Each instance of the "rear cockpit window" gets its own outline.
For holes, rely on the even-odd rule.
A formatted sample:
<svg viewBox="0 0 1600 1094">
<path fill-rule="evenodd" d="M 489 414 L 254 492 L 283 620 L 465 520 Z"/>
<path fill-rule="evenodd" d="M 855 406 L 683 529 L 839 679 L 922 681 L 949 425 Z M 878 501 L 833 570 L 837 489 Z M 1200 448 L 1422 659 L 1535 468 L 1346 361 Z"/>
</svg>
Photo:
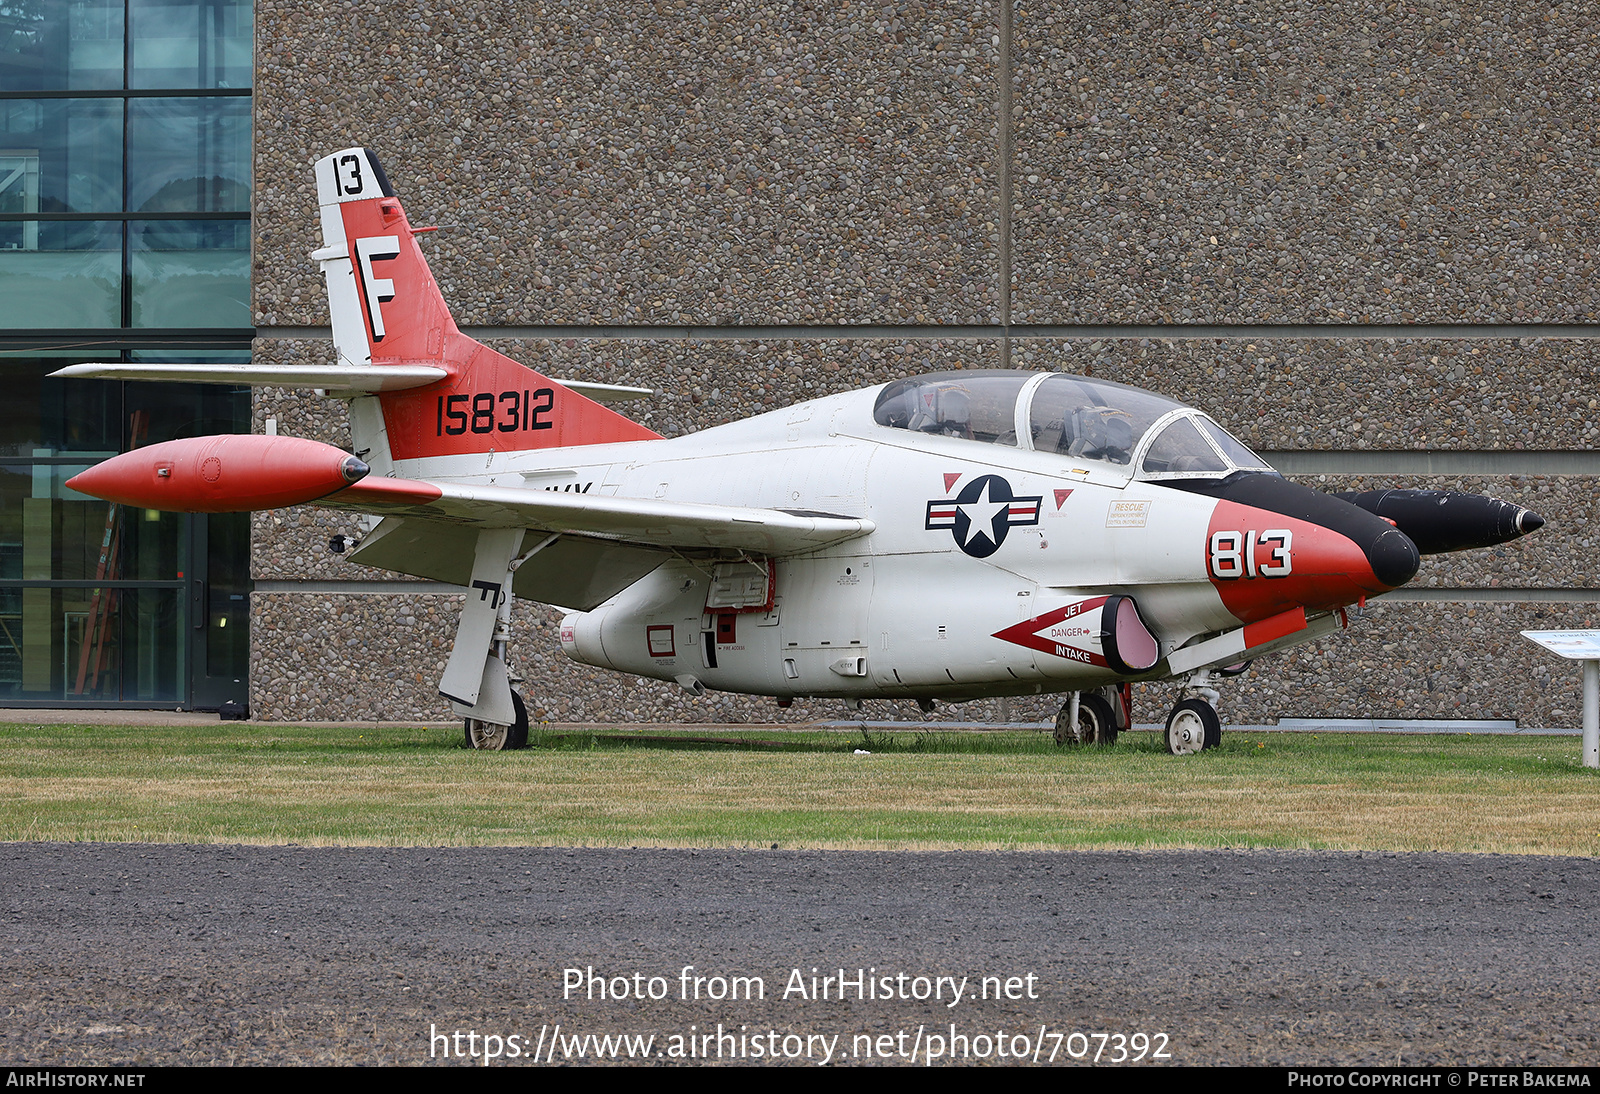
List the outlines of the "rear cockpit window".
<svg viewBox="0 0 1600 1094">
<path fill-rule="evenodd" d="M 1032 374 L 1010 371 L 976 371 L 918 377 L 894 382 L 881 391 L 874 408 L 874 420 L 880 425 L 922 433 L 1013 446 L 1017 445 L 1015 426 L 1017 396 Z"/>
</svg>

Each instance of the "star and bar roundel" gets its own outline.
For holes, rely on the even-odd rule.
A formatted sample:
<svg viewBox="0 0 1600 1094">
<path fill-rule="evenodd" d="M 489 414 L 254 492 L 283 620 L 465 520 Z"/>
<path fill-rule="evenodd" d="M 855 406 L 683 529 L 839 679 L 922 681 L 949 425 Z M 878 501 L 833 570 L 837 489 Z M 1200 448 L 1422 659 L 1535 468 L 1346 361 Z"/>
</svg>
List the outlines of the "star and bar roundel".
<svg viewBox="0 0 1600 1094">
<path fill-rule="evenodd" d="M 1004 542 L 1011 527 L 1032 526 L 1039 524 L 1042 496 L 1016 496 L 1005 477 L 991 474 L 980 476 L 967 483 L 953 499 L 931 501 L 927 503 L 925 528 L 929 530 L 950 530 L 957 546 L 970 557 L 983 558 L 991 556 Z M 960 476 L 945 474 L 947 492 Z"/>
</svg>

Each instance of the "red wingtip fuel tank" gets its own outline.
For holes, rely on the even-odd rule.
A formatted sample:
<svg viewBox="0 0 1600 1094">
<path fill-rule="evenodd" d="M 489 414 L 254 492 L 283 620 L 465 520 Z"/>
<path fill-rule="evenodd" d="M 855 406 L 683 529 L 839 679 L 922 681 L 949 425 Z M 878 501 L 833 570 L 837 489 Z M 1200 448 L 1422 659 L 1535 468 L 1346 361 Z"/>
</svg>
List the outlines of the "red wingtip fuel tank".
<svg viewBox="0 0 1600 1094">
<path fill-rule="evenodd" d="M 333 446 L 302 438 L 254 435 L 216 435 L 164 442 L 124 453 L 74 476 L 66 485 L 74 490 L 120 504 L 163 511 L 205 513 L 258 511 L 310 502 L 344 489 L 365 476 L 370 469 L 362 460 Z"/>
</svg>

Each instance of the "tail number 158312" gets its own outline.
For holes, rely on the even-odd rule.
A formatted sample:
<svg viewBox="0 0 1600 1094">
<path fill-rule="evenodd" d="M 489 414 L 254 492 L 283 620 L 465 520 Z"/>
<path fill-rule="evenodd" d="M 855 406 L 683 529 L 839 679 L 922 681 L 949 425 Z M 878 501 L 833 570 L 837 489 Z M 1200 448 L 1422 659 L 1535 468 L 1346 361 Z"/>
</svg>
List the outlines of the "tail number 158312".
<svg viewBox="0 0 1600 1094">
<path fill-rule="evenodd" d="M 554 423 L 545 417 L 552 411 L 554 400 L 553 390 L 548 387 L 532 390 L 456 394 L 438 397 L 436 415 L 436 436 L 499 432 L 504 433 L 552 428 Z"/>
</svg>

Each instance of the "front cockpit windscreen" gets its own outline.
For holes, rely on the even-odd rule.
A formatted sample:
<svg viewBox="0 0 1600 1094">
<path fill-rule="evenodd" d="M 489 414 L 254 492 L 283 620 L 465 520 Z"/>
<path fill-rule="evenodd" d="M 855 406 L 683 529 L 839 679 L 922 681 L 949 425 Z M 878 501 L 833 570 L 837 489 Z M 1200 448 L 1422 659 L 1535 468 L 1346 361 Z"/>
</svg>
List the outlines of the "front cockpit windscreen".
<svg viewBox="0 0 1600 1094">
<path fill-rule="evenodd" d="M 1241 470 L 1273 472 L 1268 464 L 1199 411 L 1158 394 L 1113 382 L 1078 376 L 995 370 L 925 375 L 888 384 L 878 396 L 873 419 L 882 426 L 1017 447 L 1069 457 L 1076 461 L 1097 461 L 1144 479 L 1219 478 Z M 1027 434 L 1019 439 L 1016 422 L 1026 421 Z"/>
</svg>

